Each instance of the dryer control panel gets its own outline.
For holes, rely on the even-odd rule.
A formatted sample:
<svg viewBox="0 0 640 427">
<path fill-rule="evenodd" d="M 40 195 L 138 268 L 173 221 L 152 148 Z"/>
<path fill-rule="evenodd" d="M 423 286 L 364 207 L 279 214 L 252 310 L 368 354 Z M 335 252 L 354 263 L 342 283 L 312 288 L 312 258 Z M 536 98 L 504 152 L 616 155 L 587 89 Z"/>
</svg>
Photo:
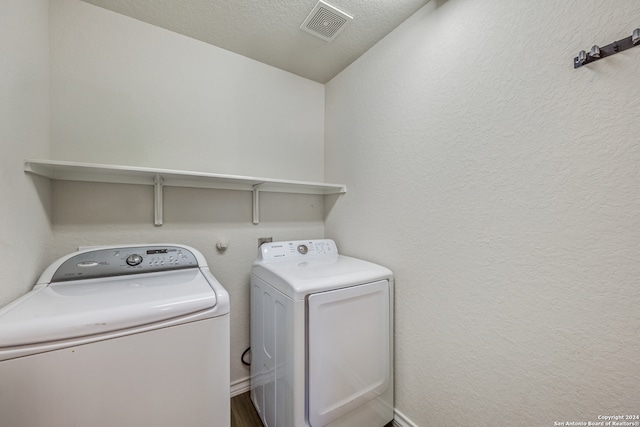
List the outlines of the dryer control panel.
<svg viewBox="0 0 640 427">
<path fill-rule="evenodd" d="M 276 242 L 270 242 L 262 244 L 259 251 L 259 259 L 265 261 L 272 261 L 276 260 L 280 261 L 290 259 L 292 260 L 310 257 L 333 257 L 339 254 L 335 242 L 330 239 L 321 239 L 319 240 L 307 240 Z"/>
<path fill-rule="evenodd" d="M 143 273 L 198 267 L 198 263 L 194 254 L 186 248 L 178 246 L 139 246 L 90 250 L 81 252 L 65 261 L 55 272 L 51 281 L 55 282 L 95 278 L 130 274 Z"/>
</svg>

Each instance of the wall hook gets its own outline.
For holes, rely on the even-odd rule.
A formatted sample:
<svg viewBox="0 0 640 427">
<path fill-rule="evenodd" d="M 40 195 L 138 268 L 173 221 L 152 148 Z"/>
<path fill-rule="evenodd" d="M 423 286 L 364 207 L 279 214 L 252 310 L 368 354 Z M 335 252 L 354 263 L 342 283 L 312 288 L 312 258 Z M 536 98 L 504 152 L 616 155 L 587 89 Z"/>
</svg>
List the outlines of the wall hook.
<svg viewBox="0 0 640 427">
<path fill-rule="evenodd" d="M 579 52 L 577 58 L 576 57 L 576 62 L 580 64 L 584 64 L 585 63 L 587 59 L 587 55 L 585 51 L 583 50 Z"/>
<path fill-rule="evenodd" d="M 582 66 L 607 57 L 631 48 L 640 45 L 640 28 L 638 28 L 633 31 L 632 35 L 624 39 L 616 41 L 605 46 L 601 47 L 598 45 L 593 45 L 593 46 L 588 53 L 582 49 L 574 59 L 574 68 L 578 68 Z"/>
</svg>

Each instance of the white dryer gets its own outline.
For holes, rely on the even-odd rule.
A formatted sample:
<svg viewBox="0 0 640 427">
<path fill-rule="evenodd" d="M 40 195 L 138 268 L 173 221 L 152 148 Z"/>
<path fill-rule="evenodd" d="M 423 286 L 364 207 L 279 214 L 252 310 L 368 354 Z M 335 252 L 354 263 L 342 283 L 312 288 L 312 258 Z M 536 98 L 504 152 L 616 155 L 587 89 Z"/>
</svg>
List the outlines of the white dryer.
<svg viewBox="0 0 640 427">
<path fill-rule="evenodd" d="M 95 427 L 186 426 L 193 427 L 230 426 L 229 294 L 210 273 L 204 258 L 196 249 L 181 245 L 146 245 L 142 246 L 111 247 L 75 252 L 56 261 L 42 275 L 32 291 L 0 310 L 0 424 L 13 427 L 47 426 L 52 427 L 87 426 Z"/>
<path fill-rule="evenodd" d="M 339 254 L 333 240 L 319 240 L 266 243 L 261 246 L 251 274 L 251 397 L 265 427 L 383 427 L 393 419 L 393 276 L 391 271 L 379 265 Z"/>
</svg>

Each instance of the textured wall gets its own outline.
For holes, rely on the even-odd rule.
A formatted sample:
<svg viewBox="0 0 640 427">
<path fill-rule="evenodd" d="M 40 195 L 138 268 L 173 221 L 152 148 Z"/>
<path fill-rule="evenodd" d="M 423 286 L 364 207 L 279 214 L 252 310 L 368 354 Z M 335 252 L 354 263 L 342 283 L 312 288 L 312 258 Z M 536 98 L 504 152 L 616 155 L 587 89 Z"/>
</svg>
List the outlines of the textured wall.
<svg viewBox="0 0 640 427">
<path fill-rule="evenodd" d="M 8 256 L 0 258 L 0 272 L 2 276 L 0 287 L 0 307 L 29 290 L 48 261 L 50 232 L 50 188 L 48 180 L 26 175 L 23 170 L 24 158 L 29 157 L 47 157 L 49 150 L 49 83 L 48 0 L 25 1 L 19 0 L 6 0 L 0 4 L 0 179 L 0 251 Z"/>
<path fill-rule="evenodd" d="M 323 181 L 324 86 L 177 34 L 117 14 L 76 0 L 57 0 L 51 3 L 51 34 L 52 157 L 56 159 L 143 166 L 314 181 Z M 257 254 L 257 237 L 272 237 L 276 240 L 323 238 L 323 197 L 261 193 L 261 224 L 252 225 L 251 193 L 165 187 L 163 227 L 153 227 L 152 187 L 58 182 L 53 185 L 53 258 L 73 251 L 78 246 L 166 241 L 191 245 L 205 254 L 213 273 L 231 294 L 231 380 L 236 381 L 248 377 L 248 370 L 241 365 L 240 354 L 249 344 L 249 270 Z M 229 240 L 229 249 L 222 254 L 215 251 L 217 239 Z"/>
<path fill-rule="evenodd" d="M 597 421 L 597 415 L 638 414 L 640 365 L 640 120 L 640 47 L 575 71 L 571 63 L 578 50 L 624 38 L 640 25 L 640 4 L 634 0 L 613 2 L 581 1 L 434 0 L 326 85 L 326 180 L 346 183 L 350 192 L 334 206 L 325 223 L 326 237 L 335 239 L 343 252 L 377 261 L 396 272 L 396 407 L 418 426 L 553 426 L 555 421 Z"/>
</svg>

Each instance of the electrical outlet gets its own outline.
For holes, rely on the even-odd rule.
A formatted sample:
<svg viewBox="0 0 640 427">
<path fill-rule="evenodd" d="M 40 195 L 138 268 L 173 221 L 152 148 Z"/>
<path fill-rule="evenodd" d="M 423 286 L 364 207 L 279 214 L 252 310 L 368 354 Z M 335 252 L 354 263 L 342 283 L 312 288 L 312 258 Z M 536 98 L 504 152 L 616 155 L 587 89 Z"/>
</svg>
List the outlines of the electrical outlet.
<svg viewBox="0 0 640 427">
<path fill-rule="evenodd" d="M 258 238 L 258 247 L 259 247 L 264 243 L 268 243 L 273 242 L 273 238 L 271 237 L 261 237 L 263 238 Z"/>
</svg>

